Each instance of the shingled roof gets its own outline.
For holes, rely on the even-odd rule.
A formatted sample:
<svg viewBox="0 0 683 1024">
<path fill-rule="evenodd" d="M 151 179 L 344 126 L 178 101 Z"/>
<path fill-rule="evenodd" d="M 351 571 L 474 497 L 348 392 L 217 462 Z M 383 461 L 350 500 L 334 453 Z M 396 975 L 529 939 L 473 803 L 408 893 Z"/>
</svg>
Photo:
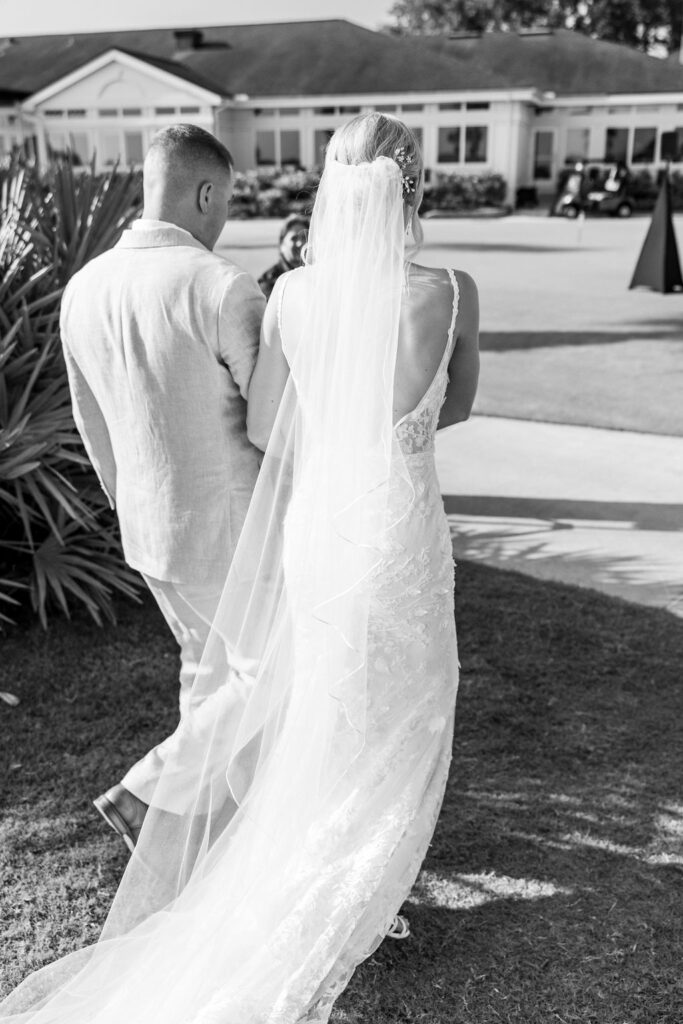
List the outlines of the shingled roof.
<svg viewBox="0 0 683 1024">
<path fill-rule="evenodd" d="M 562 29 L 544 33 L 487 32 L 479 36 L 464 38 L 428 37 L 435 55 L 450 56 L 454 65 L 461 67 L 468 63 L 491 68 L 504 80 L 509 88 L 533 87 L 541 91 L 551 91 L 559 95 L 613 94 L 620 93 L 634 94 L 663 92 L 683 92 L 683 65 L 651 56 L 624 45 L 593 39 L 577 32 Z"/>
<path fill-rule="evenodd" d="M 197 30 L 194 44 L 180 50 L 174 29 L 163 29 L 18 38 L 0 54 L 0 88 L 31 95 L 110 49 L 118 47 L 167 70 L 177 68 L 180 76 L 227 96 L 240 92 L 260 96 L 303 96 L 308 95 L 475 90 L 506 87 L 502 77 L 479 60 L 453 61 L 449 53 L 435 53 L 427 40 L 397 37 L 368 30 L 342 19 L 308 22 L 207 27 Z"/>
</svg>

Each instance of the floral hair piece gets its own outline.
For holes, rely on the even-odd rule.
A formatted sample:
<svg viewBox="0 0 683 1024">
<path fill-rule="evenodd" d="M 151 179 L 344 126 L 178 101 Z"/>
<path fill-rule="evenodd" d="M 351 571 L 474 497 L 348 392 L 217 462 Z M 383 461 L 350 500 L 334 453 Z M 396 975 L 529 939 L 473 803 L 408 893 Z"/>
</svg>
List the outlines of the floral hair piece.
<svg viewBox="0 0 683 1024">
<path fill-rule="evenodd" d="M 405 146 L 401 146 L 396 149 L 394 153 L 394 159 L 402 173 L 402 189 L 405 196 L 415 193 L 415 179 L 405 174 L 405 168 L 409 166 L 412 162 L 412 158 L 408 156 Z"/>
</svg>

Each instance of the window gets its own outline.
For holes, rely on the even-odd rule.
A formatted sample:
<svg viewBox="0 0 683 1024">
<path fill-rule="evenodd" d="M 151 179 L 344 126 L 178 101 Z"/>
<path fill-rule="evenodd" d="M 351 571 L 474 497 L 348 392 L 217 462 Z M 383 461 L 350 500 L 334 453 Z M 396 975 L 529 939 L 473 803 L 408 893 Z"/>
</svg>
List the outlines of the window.
<svg viewBox="0 0 683 1024">
<path fill-rule="evenodd" d="M 604 158 L 606 162 L 627 162 L 628 138 L 629 132 L 629 128 L 607 128 L 606 133 L 605 151 Z"/>
<path fill-rule="evenodd" d="M 143 145 L 143 136 L 141 132 L 127 132 L 124 133 L 124 144 L 125 160 L 126 164 L 131 165 L 141 164 L 144 158 Z"/>
<path fill-rule="evenodd" d="M 402 104 L 401 108 L 402 112 L 421 112 L 425 109 L 423 104 L 410 103 L 408 104 Z"/>
<path fill-rule="evenodd" d="M 86 112 L 85 109 L 68 109 L 67 112 L 67 117 L 72 118 L 81 118 L 86 116 Z"/>
<path fill-rule="evenodd" d="M 49 109 L 44 112 L 46 117 L 49 118 L 61 117 L 65 114 L 63 110 Z"/>
<path fill-rule="evenodd" d="M 114 108 L 107 108 L 103 109 L 99 109 L 97 114 L 101 117 L 114 117 L 118 116 L 119 111 Z"/>
<path fill-rule="evenodd" d="M 487 159 L 487 152 L 488 130 L 486 126 L 468 126 L 465 129 L 465 163 L 484 163 Z"/>
<path fill-rule="evenodd" d="M 683 126 L 662 134 L 660 138 L 660 158 L 662 161 L 683 162 Z"/>
<path fill-rule="evenodd" d="M 51 158 L 55 158 L 59 156 L 65 156 L 69 149 L 69 143 L 66 135 L 60 132 L 56 132 L 50 131 L 48 139 L 48 150 Z"/>
<path fill-rule="evenodd" d="M 653 163 L 655 159 L 655 153 L 657 129 L 653 128 L 636 128 L 634 132 L 634 136 L 632 160 L 633 164 L 644 163 Z"/>
<path fill-rule="evenodd" d="M 256 162 L 257 166 L 274 166 L 276 162 L 275 145 L 275 132 L 272 130 L 261 130 L 256 132 Z"/>
<path fill-rule="evenodd" d="M 104 166 L 111 166 L 117 163 L 121 156 L 120 132 L 105 131 L 100 133 L 99 140 L 98 153 L 99 163 Z"/>
<path fill-rule="evenodd" d="M 533 175 L 534 180 L 550 180 L 552 177 L 553 166 L 554 132 L 545 130 L 535 131 L 534 148 Z"/>
<path fill-rule="evenodd" d="M 443 163 L 452 163 L 460 161 L 460 127 L 441 127 L 438 133 L 438 162 Z"/>
<path fill-rule="evenodd" d="M 352 115 L 359 114 L 361 109 L 360 106 L 339 106 L 339 113 L 345 115 Z"/>
<path fill-rule="evenodd" d="M 281 150 L 280 161 L 281 165 L 292 164 L 300 165 L 300 135 L 299 131 L 290 130 L 280 132 L 280 146 Z"/>
<path fill-rule="evenodd" d="M 333 106 L 331 107 L 316 107 L 313 111 L 315 115 L 321 115 L 326 116 L 333 115 L 337 113 L 337 108 Z"/>
<path fill-rule="evenodd" d="M 89 163 L 92 157 L 92 145 L 89 136 L 86 132 L 71 132 L 69 135 L 69 147 L 73 155 L 73 160 L 75 165 L 84 165 Z"/>
<path fill-rule="evenodd" d="M 156 107 L 154 113 L 158 116 L 170 116 L 175 115 L 177 111 L 176 107 L 168 106 L 170 107 Z"/>
<path fill-rule="evenodd" d="M 482 101 L 474 101 L 470 102 L 467 102 L 465 106 L 467 110 L 486 110 L 490 109 L 490 103 Z"/>
<path fill-rule="evenodd" d="M 314 157 L 316 164 L 320 165 L 324 162 L 325 150 L 330 139 L 334 133 L 334 129 L 323 129 L 314 131 Z"/>
<path fill-rule="evenodd" d="M 200 106 L 180 106 L 180 114 L 200 114 Z"/>
<path fill-rule="evenodd" d="M 124 116 L 141 116 L 142 112 L 141 108 L 124 108 L 122 112 Z"/>
<path fill-rule="evenodd" d="M 462 110 L 462 103 L 458 102 L 450 102 L 446 103 L 440 103 L 437 108 L 441 111 L 445 111 Z"/>
<path fill-rule="evenodd" d="M 421 151 L 423 150 L 423 131 L 422 127 L 410 127 L 413 134 L 416 138 Z"/>
<path fill-rule="evenodd" d="M 567 136 L 566 159 L 574 162 L 587 159 L 589 150 L 590 132 L 589 128 L 572 128 L 567 130 Z"/>
<path fill-rule="evenodd" d="M 279 108 L 279 114 L 284 117 L 289 116 L 300 116 L 300 107 L 292 107 L 290 108 Z"/>
<path fill-rule="evenodd" d="M 391 113 L 397 113 L 397 106 L 395 105 L 378 104 L 374 106 L 374 112 Z"/>
</svg>

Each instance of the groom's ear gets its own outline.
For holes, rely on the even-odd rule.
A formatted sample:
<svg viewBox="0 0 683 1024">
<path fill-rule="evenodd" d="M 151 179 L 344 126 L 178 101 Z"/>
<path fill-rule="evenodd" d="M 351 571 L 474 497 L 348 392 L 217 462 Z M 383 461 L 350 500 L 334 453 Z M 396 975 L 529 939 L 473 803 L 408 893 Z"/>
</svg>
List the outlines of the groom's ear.
<svg viewBox="0 0 683 1024">
<path fill-rule="evenodd" d="M 205 182 L 200 185 L 198 193 L 198 204 L 200 211 L 205 215 L 208 211 L 210 206 L 211 194 L 213 187 L 212 182 Z"/>
</svg>

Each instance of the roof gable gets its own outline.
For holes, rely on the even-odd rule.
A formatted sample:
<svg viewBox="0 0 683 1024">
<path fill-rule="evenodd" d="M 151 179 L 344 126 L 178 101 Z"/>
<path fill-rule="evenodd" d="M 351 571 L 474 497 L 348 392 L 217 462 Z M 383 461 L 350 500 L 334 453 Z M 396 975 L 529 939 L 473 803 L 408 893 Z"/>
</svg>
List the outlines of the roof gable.
<svg viewBox="0 0 683 1024">
<path fill-rule="evenodd" d="M 160 83 L 164 88 L 164 102 L 176 106 L 199 102 L 207 106 L 219 102 L 222 96 L 198 85 L 185 74 L 176 74 L 140 56 L 115 49 L 110 49 L 54 81 L 31 96 L 25 105 L 30 109 L 45 107 L 89 107 L 95 104 L 104 107 L 141 107 L 154 104 L 158 97 Z"/>
</svg>

